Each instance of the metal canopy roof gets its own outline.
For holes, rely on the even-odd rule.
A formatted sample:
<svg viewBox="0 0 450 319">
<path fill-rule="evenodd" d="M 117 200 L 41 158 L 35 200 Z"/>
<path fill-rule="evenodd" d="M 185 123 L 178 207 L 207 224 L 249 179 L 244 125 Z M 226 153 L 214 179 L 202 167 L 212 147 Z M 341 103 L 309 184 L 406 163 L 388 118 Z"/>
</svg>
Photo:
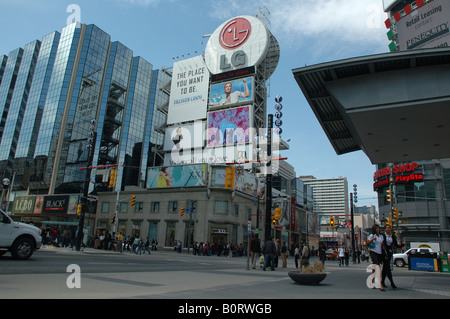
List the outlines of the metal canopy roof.
<svg viewBox="0 0 450 319">
<path fill-rule="evenodd" d="M 297 82 L 335 150 L 338 155 L 360 150 L 364 151 L 373 164 L 400 162 L 450 157 L 450 49 L 435 49 L 413 50 L 359 57 L 299 68 L 292 71 Z"/>
</svg>

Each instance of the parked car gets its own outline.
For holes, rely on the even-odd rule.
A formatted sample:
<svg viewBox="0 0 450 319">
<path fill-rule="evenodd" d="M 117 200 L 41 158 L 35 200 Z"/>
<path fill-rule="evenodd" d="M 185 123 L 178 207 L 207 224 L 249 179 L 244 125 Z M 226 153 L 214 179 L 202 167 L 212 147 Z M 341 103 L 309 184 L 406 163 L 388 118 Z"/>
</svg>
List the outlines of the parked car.
<svg viewBox="0 0 450 319">
<path fill-rule="evenodd" d="M 338 257 L 338 255 L 336 251 L 332 249 L 328 249 L 327 251 L 326 249 L 326 259 L 329 260 L 336 260 Z"/>
<path fill-rule="evenodd" d="M 393 254 L 393 263 L 398 267 L 404 267 L 407 263 L 408 265 L 408 257 L 409 255 L 412 251 L 422 253 L 428 253 L 433 252 L 432 249 L 428 248 L 412 248 L 403 253 Z"/>
<path fill-rule="evenodd" d="M 32 255 L 34 251 L 40 248 L 42 239 L 40 229 L 34 226 L 27 224 L 13 221 L 6 213 L 0 210 L 0 256 L 9 251 L 14 258 L 23 260 L 28 259 Z"/>
</svg>

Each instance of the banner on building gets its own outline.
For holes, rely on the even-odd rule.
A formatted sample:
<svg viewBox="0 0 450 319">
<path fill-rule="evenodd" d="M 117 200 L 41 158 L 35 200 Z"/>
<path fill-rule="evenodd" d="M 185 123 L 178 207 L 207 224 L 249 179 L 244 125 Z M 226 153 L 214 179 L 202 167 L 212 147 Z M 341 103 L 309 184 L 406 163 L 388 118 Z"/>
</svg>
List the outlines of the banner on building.
<svg viewBox="0 0 450 319">
<path fill-rule="evenodd" d="M 210 74 L 205 64 L 202 56 L 198 56 L 193 58 L 180 61 L 174 63 L 170 96 L 167 120 L 167 124 L 179 123 L 197 120 L 206 118 L 207 105 L 208 101 L 208 91 Z"/>
</svg>

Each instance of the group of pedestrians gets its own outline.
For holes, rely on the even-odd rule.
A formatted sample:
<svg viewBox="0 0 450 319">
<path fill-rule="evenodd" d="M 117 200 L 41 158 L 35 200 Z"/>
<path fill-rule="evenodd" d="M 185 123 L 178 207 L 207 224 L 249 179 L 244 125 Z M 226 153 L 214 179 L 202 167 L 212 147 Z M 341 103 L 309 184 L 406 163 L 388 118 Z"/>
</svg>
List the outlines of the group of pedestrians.
<svg viewBox="0 0 450 319">
<path fill-rule="evenodd" d="M 281 258 L 282 264 L 281 268 L 287 268 L 287 259 L 290 253 L 285 241 L 280 242 L 279 238 L 275 240 L 272 236 L 265 242 L 261 242 L 255 234 L 252 234 L 250 245 L 250 252 L 252 269 L 256 269 L 256 263 L 262 257 L 264 261 L 263 262 L 262 267 L 265 272 L 268 267 L 273 271 L 278 267 L 280 256 Z M 300 269 L 308 264 L 310 256 L 309 246 L 305 245 L 301 248 L 297 244 L 294 250 L 295 267 Z M 300 259 L 300 265 L 298 264 Z"/>
<path fill-rule="evenodd" d="M 42 245 L 45 246 L 64 247 L 68 247 L 73 248 L 76 242 L 77 230 L 69 227 L 63 227 L 60 225 L 53 225 L 52 227 L 43 225 L 40 227 L 41 231 Z"/>
<path fill-rule="evenodd" d="M 385 281 L 386 277 L 390 280 L 392 289 L 397 288 L 393 281 L 392 270 L 392 257 L 394 252 L 394 248 L 400 248 L 404 246 L 404 243 L 399 243 L 395 234 L 393 233 L 390 225 L 386 224 L 384 227 L 384 233 L 381 233 L 380 225 L 374 225 L 368 238 L 367 243 L 369 247 L 370 255 L 372 262 L 378 269 L 373 271 L 380 274 L 379 268 L 382 271 L 378 278 L 380 285 L 380 291 L 385 291 Z"/>
<path fill-rule="evenodd" d="M 94 235 L 93 238 L 88 241 L 88 247 L 91 247 L 95 249 L 111 250 L 122 253 L 123 251 L 134 253 L 139 255 L 147 253 L 151 254 L 151 250 L 157 250 L 158 242 L 154 239 L 150 242 L 148 236 L 146 239 L 142 238 L 137 234 L 133 236 L 134 235 L 125 235 L 121 232 L 117 233 L 119 234 L 103 231 L 98 230 Z"/>
</svg>

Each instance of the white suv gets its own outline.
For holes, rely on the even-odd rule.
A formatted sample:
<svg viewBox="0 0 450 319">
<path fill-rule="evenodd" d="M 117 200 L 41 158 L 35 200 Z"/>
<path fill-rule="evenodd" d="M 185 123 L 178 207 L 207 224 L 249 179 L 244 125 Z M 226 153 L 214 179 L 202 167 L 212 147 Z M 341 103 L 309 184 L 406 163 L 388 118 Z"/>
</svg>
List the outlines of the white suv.
<svg viewBox="0 0 450 319">
<path fill-rule="evenodd" d="M 408 265 L 408 257 L 411 252 L 413 250 L 419 253 L 429 253 L 434 252 L 429 248 L 412 248 L 408 250 L 405 253 L 393 254 L 393 263 L 398 267 L 404 267 L 407 263 Z"/>
<path fill-rule="evenodd" d="M 6 213 L 0 210 L 0 256 L 4 254 L 5 252 L 10 251 L 13 257 L 13 258 L 24 260 L 30 258 L 34 251 L 40 248 L 42 239 L 40 229 L 34 226 L 23 223 L 13 221 Z"/>
</svg>

